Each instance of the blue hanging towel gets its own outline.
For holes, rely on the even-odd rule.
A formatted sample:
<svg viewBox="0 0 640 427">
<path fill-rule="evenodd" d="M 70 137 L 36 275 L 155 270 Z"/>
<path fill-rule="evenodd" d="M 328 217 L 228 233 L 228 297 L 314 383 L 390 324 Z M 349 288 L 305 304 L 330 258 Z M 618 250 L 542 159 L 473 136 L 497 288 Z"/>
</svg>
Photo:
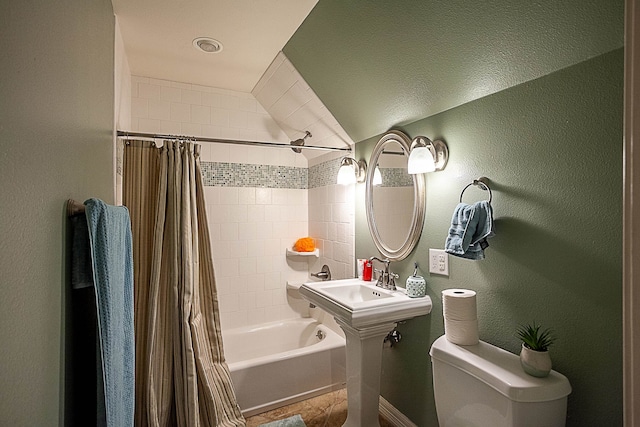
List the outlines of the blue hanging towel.
<svg viewBox="0 0 640 427">
<path fill-rule="evenodd" d="M 133 313 L 133 269 L 131 225 L 127 207 L 110 206 L 97 199 L 90 199 L 85 202 L 92 260 L 93 275 L 97 304 L 98 324 L 104 385 L 104 418 L 108 427 L 129 427 L 134 425 L 134 396 L 135 391 L 134 376 L 135 359 Z M 97 405 L 101 409 L 101 401 Z M 98 413 L 98 419 L 102 418 Z"/>
<path fill-rule="evenodd" d="M 445 251 L 453 255 L 472 260 L 481 260 L 485 258 L 484 249 L 489 246 L 486 239 L 494 235 L 493 226 L 493 214 L 491 204 L 487 201 L 481 201 L 470 205 L 463 203 L 459 203 L 456 207 L 453 214 L 450 228 L 445 244 Z"/>
</svg>

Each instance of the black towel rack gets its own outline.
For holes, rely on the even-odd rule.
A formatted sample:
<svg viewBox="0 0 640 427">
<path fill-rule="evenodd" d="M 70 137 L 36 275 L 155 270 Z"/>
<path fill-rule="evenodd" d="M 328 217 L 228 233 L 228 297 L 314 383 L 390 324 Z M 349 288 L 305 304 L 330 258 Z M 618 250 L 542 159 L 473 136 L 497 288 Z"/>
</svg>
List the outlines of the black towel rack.
<svg viewBox="0 0 640 427">
<path fill-rule="evenodd" d="M 475 179 L 470 183 L 464 187 L 460 195 L 460 203 L 462 202 L 462 198 L 464 193 L 467 189 L 468 188 L 473 185 L 478 187 L 483 190 L 489 192 L 489 198 L 488 202 L 491 203 L 492 199 L 492 192 L 488 184 L 487 185 L 488 179 L 485 177 L 481 177 L 477 179 Z"/>
</svg>

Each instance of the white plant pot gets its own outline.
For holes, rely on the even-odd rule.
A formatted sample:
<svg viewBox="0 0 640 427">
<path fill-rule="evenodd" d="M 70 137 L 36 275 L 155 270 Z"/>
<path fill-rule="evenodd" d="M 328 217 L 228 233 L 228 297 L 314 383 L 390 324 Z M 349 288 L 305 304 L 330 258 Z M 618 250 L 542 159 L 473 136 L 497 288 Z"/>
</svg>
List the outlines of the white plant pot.
<svg viewBox="0 0 640 427">
<path fill-rule="evenodd" d="M 523 343 L 520 355 L 521 364 L 525 372 L 530 375 L 537 377 L 544 377 L 548 376 L 552 368 L 552 362 L 548 351 L 537 351 L 527 348 Z"/>
</svg>

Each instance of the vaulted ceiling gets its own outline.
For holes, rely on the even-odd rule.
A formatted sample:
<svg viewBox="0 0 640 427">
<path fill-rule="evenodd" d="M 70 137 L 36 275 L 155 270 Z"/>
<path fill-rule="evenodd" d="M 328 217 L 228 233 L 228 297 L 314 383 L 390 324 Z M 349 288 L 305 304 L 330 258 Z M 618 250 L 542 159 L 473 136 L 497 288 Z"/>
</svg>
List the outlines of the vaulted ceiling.
<svg viewBox="0 0 640 427">
<path fill-rule="evenodd" d="M 399 1 L 341 0 L 321 0 L 283 49 L 284 53 L 355 142 L 383 133 L 393 126 L 401 126 L 564 68 L 623 46 L 624 0 L 548 0 L 526 1 L 501 0 L 483 1 L 456 0 L 442 1 L 408 0 Z"/>
</svg>

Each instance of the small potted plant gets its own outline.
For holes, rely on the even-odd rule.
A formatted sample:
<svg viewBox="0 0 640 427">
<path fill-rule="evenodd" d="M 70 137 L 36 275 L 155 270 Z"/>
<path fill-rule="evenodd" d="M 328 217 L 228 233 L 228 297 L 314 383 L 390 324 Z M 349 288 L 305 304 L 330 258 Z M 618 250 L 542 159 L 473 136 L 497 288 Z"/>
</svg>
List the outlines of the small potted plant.
<svg viewBox="0 0 640 427">
<path fill-rule="evenodd" d="M 555 339 L 550 328 L 542 329 L 541 326 L 534 322 L 531 324 L 525 325 L 521 325 L 517 331 L 517 335 L 522 341 L 522 349 L 520 355 L 521 364 L 525 372 L 536 377 L 546 377 L 551 370 L 552 364 L 548 349 L 553 343 Z"/>
</svg>

